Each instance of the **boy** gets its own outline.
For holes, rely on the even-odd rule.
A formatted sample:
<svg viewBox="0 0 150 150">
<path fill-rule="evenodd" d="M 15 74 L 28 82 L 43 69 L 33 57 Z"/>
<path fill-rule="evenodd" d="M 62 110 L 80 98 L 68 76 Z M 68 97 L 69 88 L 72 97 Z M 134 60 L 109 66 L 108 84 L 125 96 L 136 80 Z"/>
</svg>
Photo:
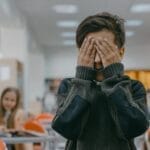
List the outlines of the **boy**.
<svg viewBox="0 0 150 150">
<path fill-rule="evenodd" d="M 124 52 L 125 35 L 124 26 L 124 20 L 117 16 L 106 12 L 105 12 L 85 18 L 78 27 L 76 34 L 76 41 L 79 51 L 75 78 L 69 79 L 64 79 L 61 84 L 58 91 L 58 99 L 60 103 L 58 110 L 51 126 L 60 134 L 68 139 L 66 146 L 66 150 L 134 150 L 136 149 L 133 143 L 133 138 L 145 132 L 149 125 L 147 118 L 147 113 L 145 104 L 146 98 L 146 93 L 142 84 L 138 81 L 132 80 L 128 77 L 124 75 L 124 67 L 121 62 Z"/>
</svg>

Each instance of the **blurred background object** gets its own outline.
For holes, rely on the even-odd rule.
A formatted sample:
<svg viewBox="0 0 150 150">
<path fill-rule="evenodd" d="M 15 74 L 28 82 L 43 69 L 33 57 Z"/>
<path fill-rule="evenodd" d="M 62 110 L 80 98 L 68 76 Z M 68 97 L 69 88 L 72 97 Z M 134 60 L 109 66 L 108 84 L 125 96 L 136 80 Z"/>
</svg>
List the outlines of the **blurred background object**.
<svg viewBox="0 0 150 150">
<path fill-rule="evenodd" d="M 117 14 L 125 19 L 126 36 L 127 38 L 125 47 L 126 53 L 123 62 L 125 64 L 126 72 L 131 78 L 140 80 L 145 86 L 147 90 L 147 102 L 150 109 L 150 49 L 150 31 L 149 33 L 150 21 L 149 17 L 150 11 L 150 0 L 110 0 L 100 0 L 102 1 L 94 0 L 91 1 L 83 0 L 78 1 L 70 0 L 5 0 L 0 0 L 0 86 L 0 92 L 7 86 L 16 86 L 21 92 L 23 101 L 22 102 L 23 109 L 28 119 L 35 119 L 39 114 L 47 113 L 54 114 L 57 107 L 56 94 L 60 83 L 63 78 L 75 76 L 76 59 L 78 51 L 76 47 L 75 36 L 76 29 L 78 25 L 85 17 L 99 12 L 106 11 Z M 64 144 L 60 142 L 60 148 L 61 150 Z"/>
</svg>

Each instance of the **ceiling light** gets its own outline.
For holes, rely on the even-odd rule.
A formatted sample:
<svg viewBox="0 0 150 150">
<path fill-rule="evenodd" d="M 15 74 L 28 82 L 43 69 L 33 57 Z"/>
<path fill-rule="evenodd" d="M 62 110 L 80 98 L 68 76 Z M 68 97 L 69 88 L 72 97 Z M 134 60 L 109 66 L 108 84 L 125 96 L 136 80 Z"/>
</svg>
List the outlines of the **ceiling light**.
<svg viewBox="0 0 150 150">
<path fill-rule="evenodd" d="M 75 32 L 64 32 L 60 35 L 63 37 L 75 37 Z"/>
<path fill-rule="evenodd" d="M 78 23 L 77 21 L 59 21 L 58 23 L 57 21 L 57 26 L 62 27 L 77 27 Z"/>
<path fill-rule="evenodd" d="M 52 8 L 58 13 L 69 13 L 70 14 L 77 13 L 78 9 L 76 5 L 66 4 L 62 5 L 56 5 Z"/>
<path fill-rule="evenodd" d="M 65 40 L 63 43 L 64 45 L 69 46 L 74 46 L 75 44 L 75 40 Z"/>
<path fill-rule="evenodd" d="M 129 37 L 133 36 L 135 33 L 132 31 L 126 31 L 126 36 Z"/>
<path fill-rule="evenodd" d="M 127 26 L 139 26 L 143 24 L 143 21 L 141 20 L 127 20 L 125 24 Z"/>
<path fill-rule="evenodd" d="M 147 3 L 143 4 L 137 4 L 132 6 L 131 9 L 132 12 L 137 13 L 146 12 L 150 12 L 150 3 L 145 4 Z"/>
</svg>

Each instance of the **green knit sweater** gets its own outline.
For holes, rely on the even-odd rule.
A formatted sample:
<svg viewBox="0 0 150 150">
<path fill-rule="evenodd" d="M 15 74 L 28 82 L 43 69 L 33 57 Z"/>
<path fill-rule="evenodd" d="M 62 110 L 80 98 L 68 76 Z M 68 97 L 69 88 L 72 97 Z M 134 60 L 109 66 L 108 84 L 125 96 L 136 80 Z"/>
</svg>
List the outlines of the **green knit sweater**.
<svg viewBox="0 0 150 150">
<path fill-rule="evenodd" d="M 133 138 L 145 132 L 149 125 L 147 117 L 146 100 L 146 94 L 145 90 L 143 86 L 139 81 L 131 80 L 128 76 L 124 76 L 124 68 L 121 63 L 117 63 L 109 66 L 102 70 L 104 76 L 104 80 L 100 82 L 96 81 L 95 78 L 96 73 L 93 69 L 86 67 L 78 66 L 77 68 L 76 77 L 71 79 L 64 79 L 61 84 L 58 91 L 58 97 L 59 105 L 58 110 L 54 119 L 52 123 L 52 127 L 60 134 L 68 139 L 66 146 L 66 150 L 135 150 L 135 147 L 133 143 Z"/>
</svg>

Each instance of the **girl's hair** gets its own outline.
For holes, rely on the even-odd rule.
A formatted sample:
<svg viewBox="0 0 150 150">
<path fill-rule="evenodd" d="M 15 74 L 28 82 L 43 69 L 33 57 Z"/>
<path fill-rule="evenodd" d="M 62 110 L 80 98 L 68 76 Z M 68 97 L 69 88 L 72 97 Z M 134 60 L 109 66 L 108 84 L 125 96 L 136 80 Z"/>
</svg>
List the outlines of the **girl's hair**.
<svg viewBox="0 0 150 150">
<path fill-rule="evenodd" d="M 19 89 L 18 89 L 14 87 L 7 87 L 7 88 L 3 90 L 0 98 L 0 123 L 4 123 L 4 118 L 6 111 L 3 106 L 2 103 L 4 97 L 7 92 L 14 92 L 16 95 L 16 104 L 14 108 L 12 110 L 7 122 L 7 128 L 14 128 L 14 118 L 16 114 L 16 112 L 20 105 L 20 98 L 21 100 L 20 96 L 20 92 Z"/>
</svg>

